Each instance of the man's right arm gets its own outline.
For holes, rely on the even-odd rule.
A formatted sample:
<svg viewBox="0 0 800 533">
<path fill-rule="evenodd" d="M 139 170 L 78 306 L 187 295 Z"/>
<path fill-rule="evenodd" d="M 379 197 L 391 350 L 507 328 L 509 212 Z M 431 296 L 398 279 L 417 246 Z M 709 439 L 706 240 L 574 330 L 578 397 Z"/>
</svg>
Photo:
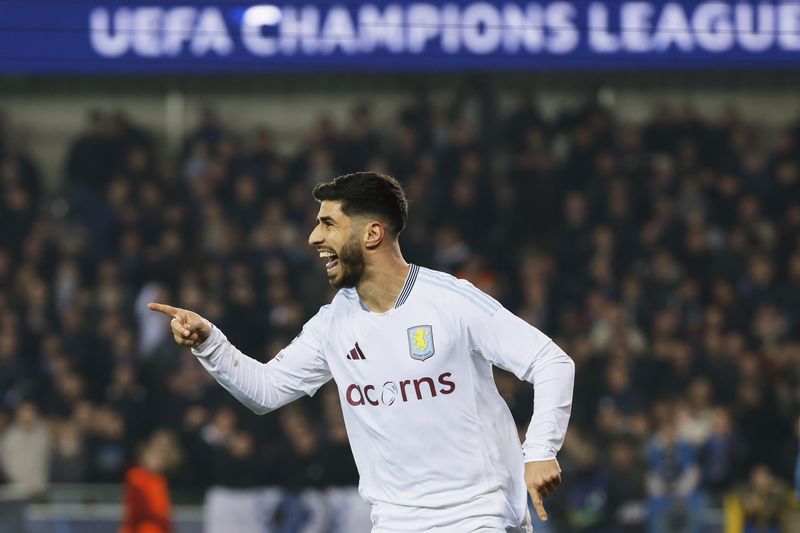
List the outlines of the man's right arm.
<svg viewBox="0 0 800 533">
<path fill-rule="evenodd" d="M 191 311 L 157 303 L 149 303 L 148 308 L 172 317 L 170 324 L 176 343 L 190 347 L 201 363 L 217 381 L 237 399 L 257 414 L 263 414 L 276 409 L 306 394 L 311 396 L 332 377 L 324 356 L 321 331 L 326 305 L 305 325 L 300 335 L 273 359 L 265 364 L 248 357 L 232 345 L 221 331 L 204 318 Z"/>
<path fill-rule="evenodd" d="M 217 328 L 213 327 L 210 335 L 204 342 L 191 350 L 200 362 L 216 380 L 221 385 L 243 404 L 257 414 L 264 414 L 289 403 L 305 394 L 311 396 L 323 385 L 332 378 L 320 346 L 315 340 L 309 322 L 304 329 L 303 333 L 268 363 L 262 363 L 245 355 L 229 342 L 223 333 Z"/>
</svg>

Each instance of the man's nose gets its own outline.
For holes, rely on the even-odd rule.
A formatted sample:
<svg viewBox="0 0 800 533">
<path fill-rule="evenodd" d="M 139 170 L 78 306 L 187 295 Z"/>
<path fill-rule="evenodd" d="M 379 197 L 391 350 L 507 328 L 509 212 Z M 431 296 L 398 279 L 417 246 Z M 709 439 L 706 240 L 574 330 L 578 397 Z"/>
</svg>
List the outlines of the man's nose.
<svg viewBox="0 0 800 533">
<path fill-rule="evenodd" d="M 308 243 L 312 246 L 315 246 L 321 242 L 321 240 L 316 229 L 311 232 L 308 239 Z"/>
</svg>

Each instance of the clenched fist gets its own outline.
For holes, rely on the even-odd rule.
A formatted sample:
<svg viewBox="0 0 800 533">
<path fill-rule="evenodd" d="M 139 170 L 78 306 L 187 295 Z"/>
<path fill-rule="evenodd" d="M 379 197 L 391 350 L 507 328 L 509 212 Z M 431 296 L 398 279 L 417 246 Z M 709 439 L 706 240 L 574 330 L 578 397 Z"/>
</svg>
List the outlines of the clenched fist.
<svg viewBox="0 0 800 533">
<path fill-rule="evenodd" d="M 550 494 L 561 482 L 561 469 L 556 459 L 544 461 L 533 461 L 525 463 L 525 482 L 532 499 L 533 504 L 538 516 L 542 521 L 546 521 L 548 517 L 543 505 L 543 498 Z"/>
<path fill-rule="evenodd" d="M 194 347 L 198 346 L 206 340 L 212 331 L 212 326 L 210 322 L 194 312 L 189 310 L 173 307 L 165 304 L 157 303 L 149 303 L 148 308 L 152 310 L 160 312 L 172 317 L 170 324 L 174 339 L 177 344 L 185 346 Z"/>
</svg>

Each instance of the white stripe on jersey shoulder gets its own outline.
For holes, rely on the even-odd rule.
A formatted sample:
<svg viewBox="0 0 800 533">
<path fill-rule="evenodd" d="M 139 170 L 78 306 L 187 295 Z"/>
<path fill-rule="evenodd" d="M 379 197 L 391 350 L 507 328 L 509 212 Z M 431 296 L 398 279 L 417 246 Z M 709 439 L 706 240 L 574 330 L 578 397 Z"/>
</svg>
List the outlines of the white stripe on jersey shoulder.
<svg viewBox="0 0 800 533">
<path fill-rule="evenodd" d="M 459 287 L 475 295 L 486 302 L 492 307 L 500 308 L 501 304 L 491 296 L 477 288 L 473 284 L 467 280 L 458 278 L 448 273 L 443 272 L 430 269 L 425 269 L 429 274 L 448 282 L 454 283 Z"/>
<path fill-rule="evenodd" d="M 502 306 L 495 299 L 478 289 L 468 281 L 459 279 L 449 274 L 425 268 L 420 268 L 419 280 L 423 283 L 438 287 L 460 295 L 471 302 L 482 311 L 490 316 L 494 314 Z"/>
</svg>

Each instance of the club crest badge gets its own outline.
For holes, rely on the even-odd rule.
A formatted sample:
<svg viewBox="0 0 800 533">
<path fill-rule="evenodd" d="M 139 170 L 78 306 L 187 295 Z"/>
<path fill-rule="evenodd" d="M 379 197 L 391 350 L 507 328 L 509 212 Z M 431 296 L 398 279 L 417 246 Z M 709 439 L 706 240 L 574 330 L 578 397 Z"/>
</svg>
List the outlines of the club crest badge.
<svg viewBox="0 0 800 533">
<path fill-rule="evenodd" d="M 423 361 L 431 357 L 435 353 L 434 342 L 431 325 L 418 325 L 407 329 L 407 333 L 409 346 L 410 356 L 414 359 Z"/>
</svg>

